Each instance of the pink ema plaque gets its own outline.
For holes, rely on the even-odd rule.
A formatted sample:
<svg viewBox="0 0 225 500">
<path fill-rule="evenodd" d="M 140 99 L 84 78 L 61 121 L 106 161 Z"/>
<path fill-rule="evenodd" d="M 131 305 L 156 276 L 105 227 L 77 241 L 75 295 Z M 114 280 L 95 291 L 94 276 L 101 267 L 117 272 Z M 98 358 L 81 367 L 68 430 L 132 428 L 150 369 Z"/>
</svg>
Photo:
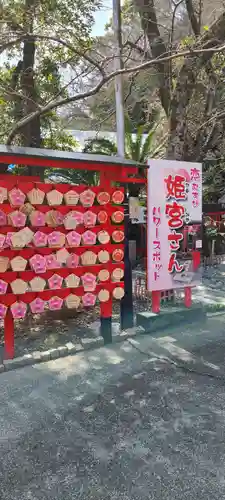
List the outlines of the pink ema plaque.
<svg viewBox="0 0 225 500">
<path fill-rule="evenodd" d="M 96 243 L 96 234 L 93 232 L 89 230 L 87 230 L 82 234 L 82 238 L 84 245 L 95 245 Z"/>
<path fill-rule="evenodd" d="M 36 273 L 42 273 L 46 272 L 46 258 L 43 256 L 36 254 L 29 260 L 31 267 Z"/>
<path fill-rule="evenodd" d="M 52 310 L 58 310 L 62 308 L 63 303 L 63 299 L 62 299 L 59 297 L 55 296 L 53 297 L 48 301 L 49 309 Z"/>
<path fill-rule="evenodd" d="M 95 295 L 91 293 L 86 293 L 82 298 L 83 305 L 87 307 L 92 306 L 94 306 L 96 301 L 96 295 Z"/>
<path fill-rule="evenodd" d="M 8 285 L 4 280 L 0 280 L 0 294 L 2 295 L 6 293 Z"/>
<path fill-rule="evenodd" d="M 0 304 L 0 317 L 1 319 L 5 317 L 7 310 L 7 306 L 3 305 L 5 304 Z"/>
<path fill-rule="evenodd" d="M 5 244 L 6 236 L 2 234 L 0 234 L 0 248 L 3 248 Z"/>
<path fill-rule="evenodd" d="M 56 274 L 55 274 L 50 278 L 48 280 L 49 288 L 52 289 L 57 289 L 61 288 L 63 282 L 63 278 L 60 276 Z"/>
<path fill-rule="evenodd" d="M 10 214 L 10 218 L 14 227 L 24 227 L 25 225 L 27 216 L 23 213 L 17 210 L 18 211 L 15 211 Z"/>
<path fill-rule="evenodd" d="M 46 257 L 46 266 L 48 270 L 52 269 L 56 269 L 61 267 L 61 264 L 57 259 L 55 254 L 51 254 L 47 256 Z"/>
<path fill-rule="evenodd" d="M 96 276 L 94 274 L 90 273 L 86 273 L 82 276 L 81 280 L 82 279 L 83 286 L 85 291 L 94 291 L 96 287 Z"/>
<path fill-rule="evenodd" d="M 9 198 L 11 205 L 16 206 L 14 207 L 21 206 L 24 204 L 26 196 L 25 195 L 21 190 L 17 188 L 13 188 L 9 193 Z"/>
<path fill-rule="evenodd" d="M 8 232 L 6 236 L 4 246 L 5 248 L 10 247 L 11 247 L 12 243 L 11 242 L 11 236 L 15 235 L 14 234 L 14 232 Z"/>
<path fill-rule="evenodd" d="M 96 222 L 97 216 L 94 212 L 90 211 L 87 211 L 84 215 L 83 220 L 84 218 L 84 225 L 87 227 L 91 227 L 95 226 Z"/>
<path fill-rule="evenodd" d="M 78 266 L 79 262 L 79 256 L 74 254 L 70 254 L 70 255 L 67 260 L 66 262 L 67 266 L 67 267 L 72 268 L 74 268 Z"/>
<path fill-rule="evenodd" d="M 43 247 L 47 246 L 47 234 L 44 233 L 40 231 L 38 231 L 34 234 L 33 239 L 34 245 L 37 247 Z"/>
<path fill-rule="evenodd" d="M 78 232 L 74 231 L 70 231 L 66 236 L 67 241 L 69 246 L 74 247 L 72 246 L 76 247 L 80 245 L 81 240 L 81 236 Z"/>
<path fill-rule="evenodd" d="M 7 221 L 6 214 L 2 211 L 0 209 L 0 226 L 2 226 L 6 225 Z"/>
<path fill-rule="evenodd" d="M 30 304 L 30 308 L 32 313 L 35 314 L 40 314 L 44 312 L 45 304 L 45 300 L 44 302 L 41 298 L 37 297 L 37 298 L 33 300 Z"/>
<path fill-rule="evenodd" d="M 10 308 L 14 319 L 21 319 L 25 317 L 27 310 L 27 306 L 24 302 L 20 301 L 22 302 L 16 302 L 13 304 L 12 304 Z"/>
</svg>

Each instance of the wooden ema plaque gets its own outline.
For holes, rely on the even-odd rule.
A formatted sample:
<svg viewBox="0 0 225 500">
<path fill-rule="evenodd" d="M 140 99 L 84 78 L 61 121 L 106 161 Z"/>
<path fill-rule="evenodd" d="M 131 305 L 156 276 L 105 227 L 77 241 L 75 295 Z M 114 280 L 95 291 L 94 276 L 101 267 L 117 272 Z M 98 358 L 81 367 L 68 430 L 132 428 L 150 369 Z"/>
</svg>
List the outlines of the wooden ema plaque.
<svg viewBox="0 0 225 500">
<path fill-rule="evenodd" d="M 39 315 L 46 310 L 58 310 L 63 307 L 70 308 L 91 307 L 98 303 L 100 304 L 101 318 L 110 318 L 112 314 L 112 299 L 121 300 L 124 294 L 124 210 L 123 205 L 124 193 L 122 188 L 77 186 L 75 188 L 65 184 L 47 184 L 27 181 L 16 180 L 14 187 L 10 179 L 8 190 L 6 179 L 1 187 L 0 179 L 0 192 L 2 196 L 0 227 L 1 242 L 0 247 L 0 317 L 5 319 L 5 342 L 6 358 L 14 357 L 14 347 L 13 320 L 24 318 L 28 312 Z"/>
</svg>

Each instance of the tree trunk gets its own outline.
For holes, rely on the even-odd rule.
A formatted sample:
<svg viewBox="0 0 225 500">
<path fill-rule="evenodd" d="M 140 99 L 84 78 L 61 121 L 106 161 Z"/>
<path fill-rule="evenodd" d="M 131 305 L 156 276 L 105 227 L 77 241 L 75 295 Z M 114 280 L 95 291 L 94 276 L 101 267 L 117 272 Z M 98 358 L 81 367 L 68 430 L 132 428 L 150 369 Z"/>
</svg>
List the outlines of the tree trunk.
<svg viewBox="0 0 225 500">
<path fill-rule="evenodd" d="M 26 116 L 33 112 L 37 110 L 37 95 L 35 87 L 34 65 L 35 57 L 35 42 L 31 35 L 24 41 L 23 54 L 23 62 L 20 83 L 22 92 L 25 97 L 23 101 L 23 111 L 22 109 L 23 116 Z M 26 147 L 39 148 L 41 147 L 41 135 L 40 118 L 38 117 L 33 120 L 27 125 L 25 125 L 21 131 L 21 135 L 22 145 Z M 43 175 L 44 171 L 42 167 L 28 167 L 28 175 Z"/>
</svg>

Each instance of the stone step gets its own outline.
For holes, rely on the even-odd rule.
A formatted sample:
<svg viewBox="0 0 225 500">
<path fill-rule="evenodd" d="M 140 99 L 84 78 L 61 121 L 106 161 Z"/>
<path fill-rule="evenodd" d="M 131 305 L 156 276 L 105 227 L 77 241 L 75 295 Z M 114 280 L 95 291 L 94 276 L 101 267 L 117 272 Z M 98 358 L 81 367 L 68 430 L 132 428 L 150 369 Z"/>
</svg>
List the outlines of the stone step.
<svg viewBox="0 0 225 500">
<path fill-rule="evenodd" d="M 166 308 L 162 308 L 159 314 L 147 311 L 139 313 L 137 313 L 137 326 L 141 326 L 144 328 L 146 333 L 153 333 L 159 330 L 178 325 L 185 322 L 189 323 L 193 323 L 197 321 L 204 321 L 206 318 L 206 311 L 201 304 L 193 304 L 191 308 L 187 308 L 183 306 L 179 306 L 177 307 L 173 306 Z"/>
</svg>

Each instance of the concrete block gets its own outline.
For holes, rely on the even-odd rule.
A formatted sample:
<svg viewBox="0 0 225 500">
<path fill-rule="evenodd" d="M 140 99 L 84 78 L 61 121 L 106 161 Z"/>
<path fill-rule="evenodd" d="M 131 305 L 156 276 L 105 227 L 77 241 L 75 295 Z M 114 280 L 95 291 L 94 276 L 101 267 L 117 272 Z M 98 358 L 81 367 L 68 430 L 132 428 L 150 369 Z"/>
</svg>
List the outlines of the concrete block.
<svg viewBox="0 0 225 500">
<path fill-rule="evenodd" d="M 63 357 L 67 355 L 68 354 L 68 350 L 67 346 L 60 346 L 56 349 L 58 349 L 59 357 Z"/>
<path fill-rule="evenodd" d="M 49 349 L 50 357 L 51 360 L 57 359 L 59 356 L 59 352 L 57 348 L 51 348 L 53 349 Z"/>
<path fill-rule="evenodd" d="M 81 339 L 81 343 L 84 349 L 91 349 L 100 347 L 104 345 L 104 340 L 103 338 L 99 336 L 100 337 L 91 338 L 87 338 Z"/>
<path fill-rule="evenodd" d="M 39 351 L 35 351 L 32 353 L 33 361 L 34 363 L 38 363 L 42 361 L 42 354 L 44 354 Z"/>
<path fill-rule="evenodd" d="M 17 357 L 11 360 L 4 360 L 3 363 L 5 370 L 10 370 L 29 365 L 33 364 L 33 358 L 31 354 L 25 354 L 25 355 Z"/>
<path fill-rule="evenodd" d="M 40 360 L 41 362 L 45 362 L 50 360 L 50 352 L 51 351 L 47 350 L 40 353 L 40 355 L 41 359 Z"/>
<path fill-rule="evenodd" d="M 81 349 L 79 349 L 79 345 L 81 344 L 77 343 L 75 344 L 71 342 L 67 342 L 69 343 L 66 343 L 66 347 L 68 352 L 68 356 L 69 355 L 73 354 L 79 351 L 80 350 L 82 350 L 82 345 L 81 347 L 80 345 Z"/>
<path fill-rule="evenodd" d="M 4 369 L 8 371 L 9 370 L 15 369 L 16 367 L 14 363 L 15 360 L 5 360 L 3 361 L 4 367 Z"/>
<path fill-rule="evenodd" d="M 0 364 L 0 373 L 4 372 L 5 370 L 4 364 Z"/>
</svg>

